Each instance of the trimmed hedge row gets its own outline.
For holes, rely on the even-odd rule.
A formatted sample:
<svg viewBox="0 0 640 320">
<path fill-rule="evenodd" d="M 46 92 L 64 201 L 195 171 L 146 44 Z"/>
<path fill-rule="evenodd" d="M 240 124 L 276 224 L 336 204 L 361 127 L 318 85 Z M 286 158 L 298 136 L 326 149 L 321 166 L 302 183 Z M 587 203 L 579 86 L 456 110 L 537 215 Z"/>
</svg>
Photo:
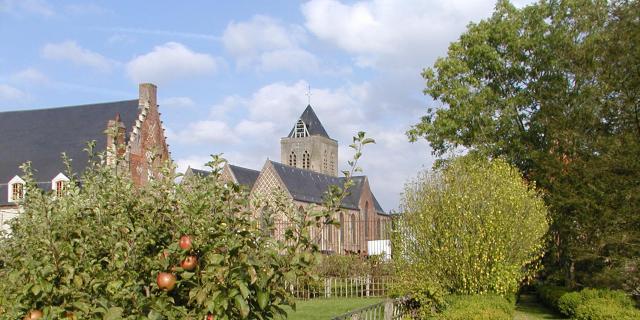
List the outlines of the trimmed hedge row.
<svg viewBox="0 0 640 320">
<path fill-rule="evenodd" d="M 625 320 L 640 319 L 640 311 L 635 308 L 634 302 L 625 292 L 617 290 L 601 289 L 596 289 L 588 288 L 578 292 L 571 292 L 566 288 L 555 286 L 541 285 L 537 287 L 539 298 L 548 306 L 556 310 L 562 314 L 572 319 L 581 320 L 604 320 L 608 319 Z"/>
<path fill-rule="evenodd" d="M 446 298 L 448 306 L 438 317 L 438 319 L 449 320 L 509 320 L 513 319 L 515 311 L 515 305 L 504 298 L 496 295 L 453 295 Z"/>
</svg>

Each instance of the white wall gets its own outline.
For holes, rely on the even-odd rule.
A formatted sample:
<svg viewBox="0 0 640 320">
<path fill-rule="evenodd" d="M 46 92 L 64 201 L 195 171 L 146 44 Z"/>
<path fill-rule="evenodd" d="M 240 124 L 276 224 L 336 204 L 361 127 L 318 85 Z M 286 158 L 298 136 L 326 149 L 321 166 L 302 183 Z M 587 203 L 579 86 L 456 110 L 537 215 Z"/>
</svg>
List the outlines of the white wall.
<svg viewBox="0 0 640 320">
<path fill-rule="evenodd" d="M 17 208 L 0 208 L 0 228 L 4 231 L 10 232 L 9 226 L 5 223 L 7 222 L 15 217 L 19 214 L 19 209 Z"/>
</svg>

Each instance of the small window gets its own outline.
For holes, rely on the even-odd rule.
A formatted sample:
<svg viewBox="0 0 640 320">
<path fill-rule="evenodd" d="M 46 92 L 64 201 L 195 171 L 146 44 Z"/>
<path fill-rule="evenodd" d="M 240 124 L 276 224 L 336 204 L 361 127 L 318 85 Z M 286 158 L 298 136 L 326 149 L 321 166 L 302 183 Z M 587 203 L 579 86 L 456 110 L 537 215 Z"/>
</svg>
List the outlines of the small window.
<svg viewBox="0 0 640 320">
<path fill-rule="evenodd" d="M 22 200 L 24 197 L 24 185 L 25 184 L 17 182 L 19 183 L 14 183 L 11 185 L 12 191 L 12 200 L 15 201 Z"/>
<path fill-rule="evenodd" d="M 58 196 L 62 196 L 64 191 L 66 187 L 66 182 L 64 181 L 57 181 L 56 184 L 56 195 Z"/>
</svg>

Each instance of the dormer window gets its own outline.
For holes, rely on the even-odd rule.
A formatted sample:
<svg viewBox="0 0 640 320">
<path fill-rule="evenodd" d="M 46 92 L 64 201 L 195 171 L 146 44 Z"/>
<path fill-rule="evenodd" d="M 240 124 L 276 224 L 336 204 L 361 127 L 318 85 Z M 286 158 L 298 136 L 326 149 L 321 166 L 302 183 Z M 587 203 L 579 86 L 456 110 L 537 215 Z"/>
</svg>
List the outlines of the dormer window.
<svg viewBox="0 0 640 320">
<path fill-rule="evenodd" d="M 18 176 L 16 176 L 10 180 L 8 184 L 9 188 L 8 189 L 8 202 L 17 202 L 24 199 L 25 193 L 25 181 Z"/>
<path fill-rule="evenodd" d="M 301 138 L 310 136 L 308 131 L 305 123 L 300 119 L 296 124 L 294 132 L 294 137 L 297 138 Z"/>
<path fill-rule="evenodd" d="M 60 173 L 52 180 L 52 189 L 54 192 L 56 196 L 62 196 L 67 187 L 70 180 L 64 174 Z"/>
</svg>

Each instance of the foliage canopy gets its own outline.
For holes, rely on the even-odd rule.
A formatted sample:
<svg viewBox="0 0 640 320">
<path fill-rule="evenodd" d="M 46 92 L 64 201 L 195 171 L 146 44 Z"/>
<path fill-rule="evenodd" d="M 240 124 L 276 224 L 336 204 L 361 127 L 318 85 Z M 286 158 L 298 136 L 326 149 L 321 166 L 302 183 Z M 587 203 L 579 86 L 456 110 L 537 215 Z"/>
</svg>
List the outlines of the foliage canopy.
<svg viewBox="0 0 640 320">
<path fill-rule="evenodd" d="M 572 285 L 623 286 L 628 274 L 640 272 L 640 215 L 640 164 L 637 160 L 640 147 L 640 1 L 628 1 L 544 0 L 518 10 L 507 1 L 499 1 L 491 18 L 470 26 L 449 48 L 448 54 L 422 73 L 426 83 L 425 93 L 441 104 L 438 108 L 429 109 L 426 116 L 408 131 L 410 139 L 426 138 L 438 156 L 460 147 L 490 157 L 502 157 L 520 169 L 528 180 L 533 181 L 546 191 L 546 200 L 553 214 L 552 243 L 546 263 L 547 270 L 554 271 Z M 637 281 L 632 287 L 640 287 Z"/>
</svg>

